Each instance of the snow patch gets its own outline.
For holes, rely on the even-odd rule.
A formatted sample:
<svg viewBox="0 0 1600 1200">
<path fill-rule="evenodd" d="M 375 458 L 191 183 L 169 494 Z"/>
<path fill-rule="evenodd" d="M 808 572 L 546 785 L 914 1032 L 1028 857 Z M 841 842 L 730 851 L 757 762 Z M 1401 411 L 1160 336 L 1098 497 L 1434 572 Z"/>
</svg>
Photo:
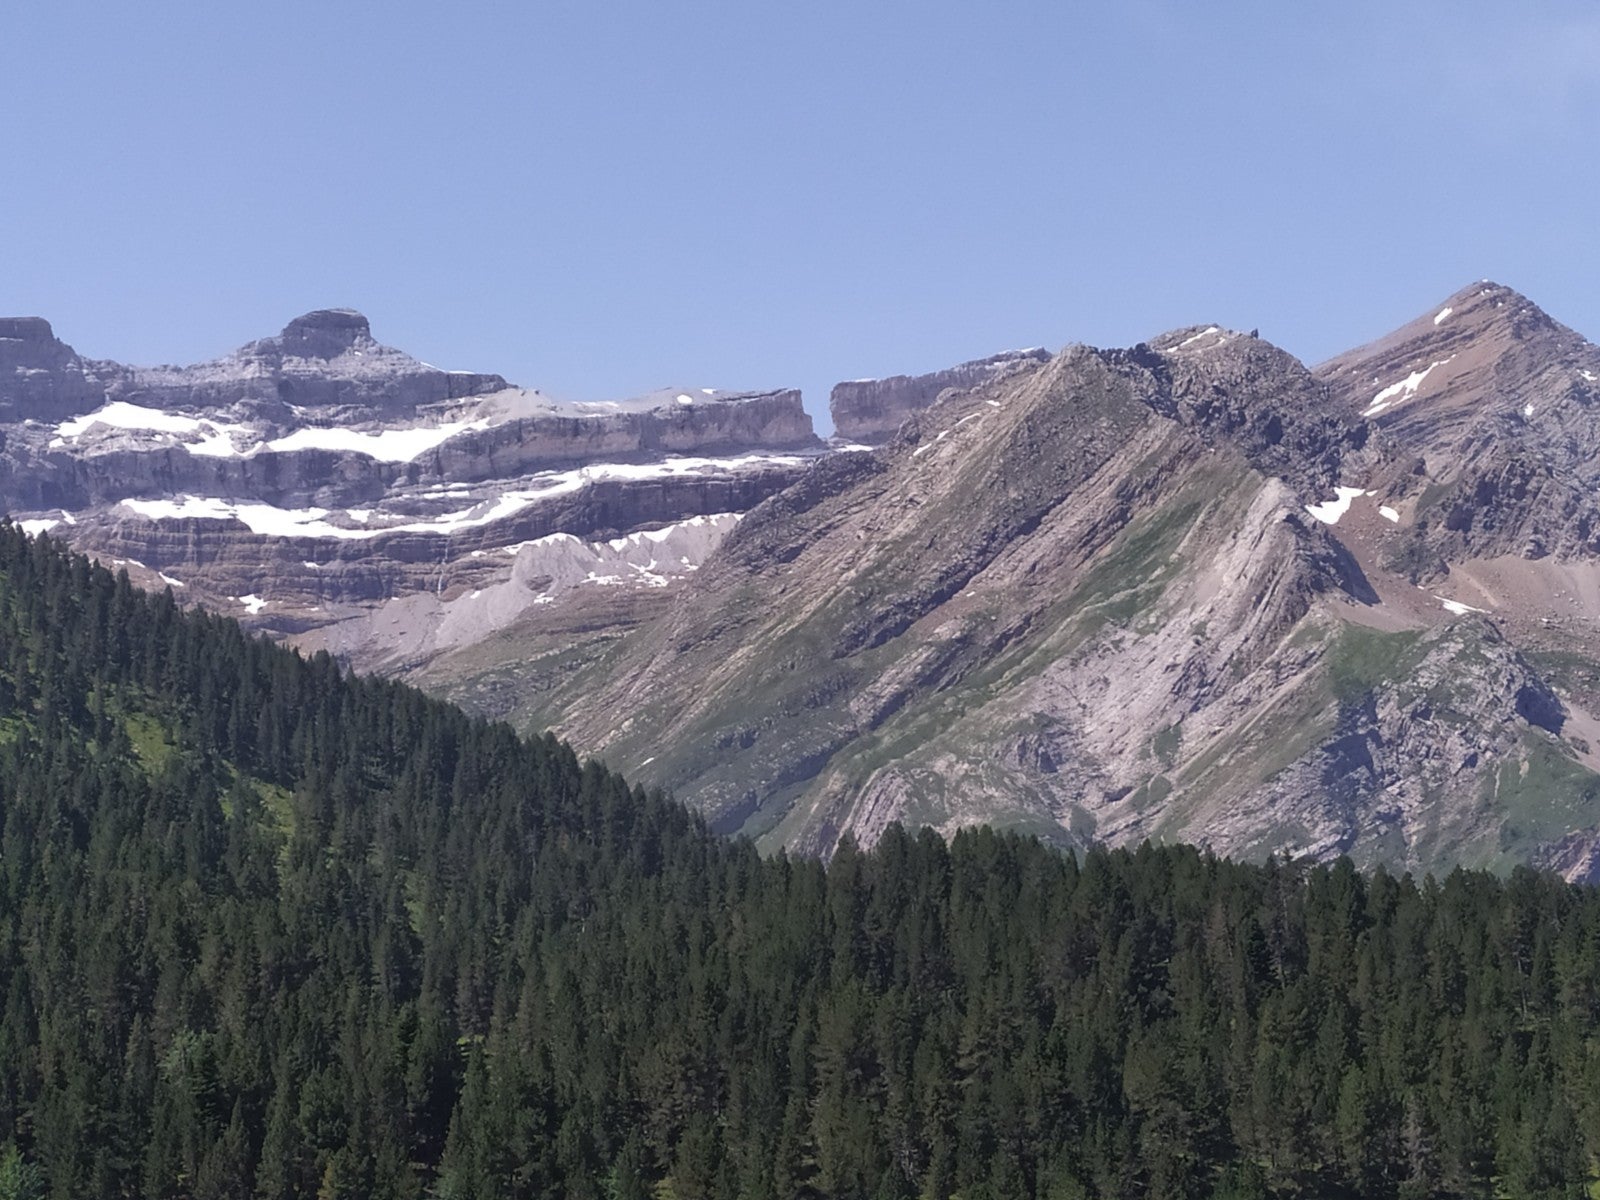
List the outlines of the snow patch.
<svg viewBox="0 0 1600 1200">
<path fill-rule="evenodd" d="M 1339 486 L 1335 488 L 1336 498 L 1332 500 L 1305 506 L 1306 511 L 1320 522 L 1330 525 L 1336 525 L 1349 509 L 1354 499 L 1367 494 L 1365 489 Z"/>
<path fill-rule="evenodd" d="M 1378 510 L 1380 515 L 1385 519 L 1393 523 L 1398 523 L 1400 518 L 1398 513 L 1394 508 L 1387 506 L 1380 506 Z"/>
<path fill-rule="evenodd" d="M 200 419 L 148 408 L 123 401 L 114 401 L 91 413 L 62 422 L 56 428 L 57 440 L 75 439 L 97 424 L 118 428 L 173 433 L 190 433 L 198 431 L 203 423 Z"/>
<path fill-rule="evenodd" d="M 270 603 L 265 599 L 255 594 L 250 594 L 234 598 L 237 602 L 243 605 L 251 615 L 257 614 Z"/>
<path fill-rule="evenodd" d="M 1445 306 L 1433 319 L 1433 325 L 1438 326 L 1452 314 L 1453 308 L 1449 306 Z"/>
<path fill-rule="evenodd" d="M 1369 417 L 1377 415 L 1414 397 L 1422 384 L 1432 371 L 1453 361 L 1453 355 L 1448 359 L 1437 361 L 1378 392 L 1372 401 L 1361 415 Z"/>
<path fill-rule="evenodd" d="M 17 524 L 27 535 L 36 536 L 49 531 L 62 523 L 58 518 L 43 518 L 18 521 Z"/>
<path fill-rule="evenodd" d="M 1188 347 L 1192 344 L 1210 336 L 1222 333 L 1220 328 L 1213 325 L 1187 338 L 1171 349 L 1175 351 L 1181 351 Z"/>
<path fill-rule="evenodd" d="M 420 428 L 398 428 L 364 431 L 335 427 L 305 427 L 270 441 L 260 442 L 250 427 L 163 411 L 117 400 L 89 414 L 64 421 L 57 426 L 49 447 L 62 448 L 97 426 L 198 438 L 179 443 L 192 455 L 223 458 L 246 458 L 263 451 L 286 453 L 303 450 L 349 451 L 387 462 L 408 462 L 459 433 L 488 428 L 493 422 L 488 418 Z"/>
<path fill-rule="evenodd" d="M 1525 418 L 1531 418 L 1534 414 L 1535 409 L 1533 404 L 1530 402 L 1525 405 L 1522 411 Z"/>
<path fill-rule="evenodd" d="M 1488 610 L 1473 607 L 1457 601 L 1436 596 L 1447 611 L 1454 615 L 1460 616 L 1470 613 L 1484 613 Z"/>
<path fill-rule="evenodd" d="M 474 421 L 449 423 L 431 428 L 399 428 L 369 432 L 340 428 L 307 427 L 265 443 L 265 449 L 276 452 L 288 452 L 312 449 L 361 453 L 378 461 L 409 462 L 460 433 L 487 429 L 492 424 L 488 417 Z"/>
<path fill-rule="evenodd" d="M 182 581 L 163 573 L 158 573 L 158 577 L 166 584 L 171 587 L 180 588 L 186 587 L 186 584 Z"/>
<path fill-rule="evenodd" d="M 801 456 L 751 454 L 727 459 L 679 456 L 648 464 L 602 464 L 534 476 L 531 487 L 509 491 L 459 510 L 428 519 L 354 529 L 328 522 L 329 510 L 323 508 L 285 509 L 266 504 L 187 495 L 172 499 L 122 501 L 122 506 L 151 520 L 185 519 L 238 520 L 258 534 L 287 537 L 309 537 L 362 540 L 398 533 L 449 534 L 463 529 L 480 527 L 514 515 L 543 500 L 582 489 L 592 483 L 608 480 L 641 480 L 692 475 L 756 465 L 799 465 L 809 460 Z M 347 509 L 346 516 L 352 521 L 368 527 L 374 509 Z"/>
<path fill-rule="evenodd" d="M 692 396 L 685 394 L 678 394 L 676 397 L 677 403 L 685 405 L 691 405 L 695 402 Z"/>
</svg>

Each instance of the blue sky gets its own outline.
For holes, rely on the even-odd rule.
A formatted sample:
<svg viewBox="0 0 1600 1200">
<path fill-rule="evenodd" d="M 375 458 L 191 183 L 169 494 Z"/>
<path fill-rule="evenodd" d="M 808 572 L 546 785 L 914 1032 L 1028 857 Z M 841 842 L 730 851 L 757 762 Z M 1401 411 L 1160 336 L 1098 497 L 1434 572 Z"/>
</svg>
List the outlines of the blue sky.
<svg viewBox="0 0 1600 1200">
<path fill-rule="evenodd" d="M 82 353 L 148 364 L 212 358 L 314 306 L 358 306 L 381 339 L 445 367 L 490 370 L 574 400 L 633 394 L 664 385 L 803 386 L 816 413 L 835 379 L 926 370 L 1016 345 L 1128 344 L 1170 327 L 1204 321 L 1251 328 L 1311 362 L 1387 331 L 1479 276 L 1516 286 L 1564 322 L 1600 338 L 1600 14 L 1592 3 L 1347 3 L 1299 8 L 1269 3 L 763 3 L 329 3 L 111 5 L 64 0 L 11 13 L 0 93 L 0 313 L 45 315 Z"/>
</svg>

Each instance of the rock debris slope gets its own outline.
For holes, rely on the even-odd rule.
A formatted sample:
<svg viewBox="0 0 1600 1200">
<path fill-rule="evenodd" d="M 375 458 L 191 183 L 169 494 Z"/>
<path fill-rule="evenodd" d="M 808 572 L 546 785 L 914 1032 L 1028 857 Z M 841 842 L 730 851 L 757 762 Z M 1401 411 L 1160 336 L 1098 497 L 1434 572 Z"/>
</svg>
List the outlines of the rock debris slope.
<svg viewBox="0 0 1600 1200">
<path fill-rule="evenodd" d="M 0 322 L 0 510 L 129 570 L 137 581 L 341 653 L 364 667 L 396 667 L 544 609 L 598 609 L 612 625 L 694 569 L 738 515 L 794 479 L 822 448 L 795 393 L 674 389 L 629 401 L 562 405 L 495 375 L 442 370 L 374 341 L 366 318 L 348 309 L 312 312 L 219 360 L 190 367 L 140 368 L 82 358 L 37 317 Z M 633 535 L 659 555 L 625 553 L 610 546 Z M 572 575 L 586 553 L 591 570 Z"/>
</svg>

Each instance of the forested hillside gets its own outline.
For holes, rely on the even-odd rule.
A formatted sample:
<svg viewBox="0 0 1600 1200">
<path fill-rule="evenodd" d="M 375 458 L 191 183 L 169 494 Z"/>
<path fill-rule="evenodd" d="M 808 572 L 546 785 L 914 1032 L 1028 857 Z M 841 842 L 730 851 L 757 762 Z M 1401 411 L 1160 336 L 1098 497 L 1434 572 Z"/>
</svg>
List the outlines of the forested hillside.
<svg viewBox="0 0 1600 1200">
<path fill-rule="evenodd" d="M 546 739 L 524 740 L 401 686 L 344 676 L 328 657 L 303 660 L 0 524 L 0 1142 L 0 1196 L 703 1197 L 977 1197 L 1583 1195 L 1600 1149 L 1600 895 L 1543 875 L 1456 872 L 1438 884 L 1332 867 L 1231 864 L 1182 847 L 1066 857 L 1016 835 L 888 832 L 870 854 L 846 841 L 827 868 L 712 837 L 697 819 Z"/>
</svg>

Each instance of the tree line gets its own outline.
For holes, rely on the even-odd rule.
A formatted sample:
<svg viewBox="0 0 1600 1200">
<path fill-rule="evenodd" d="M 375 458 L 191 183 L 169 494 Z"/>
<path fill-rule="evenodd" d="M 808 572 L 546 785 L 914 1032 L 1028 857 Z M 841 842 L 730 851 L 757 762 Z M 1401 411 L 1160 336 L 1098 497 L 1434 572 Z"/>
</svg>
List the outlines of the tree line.
<svg viewBox="0 0 1600 1200">
<path fill-rule="evenodd" d="M 1233 863 L 1185 846 L 1065 855 L 1015 834 L 889 830 L 870 851 L 846 842 L 826 866 L 718 838 L 669 796 L 643 791 L 549 737 L 527 739 L 391 682 L 349 676 L 329 657 L 292 654 L 3 523 L 0 530 L 0 1197 L 574 1197 L 589 1200 L 796 1197 L 924 1198 L 1586 1196 L 1600 1148 L 1600 894 L 1529 870 L 1418 880 L 1336 864 Z"/>
</svg>

